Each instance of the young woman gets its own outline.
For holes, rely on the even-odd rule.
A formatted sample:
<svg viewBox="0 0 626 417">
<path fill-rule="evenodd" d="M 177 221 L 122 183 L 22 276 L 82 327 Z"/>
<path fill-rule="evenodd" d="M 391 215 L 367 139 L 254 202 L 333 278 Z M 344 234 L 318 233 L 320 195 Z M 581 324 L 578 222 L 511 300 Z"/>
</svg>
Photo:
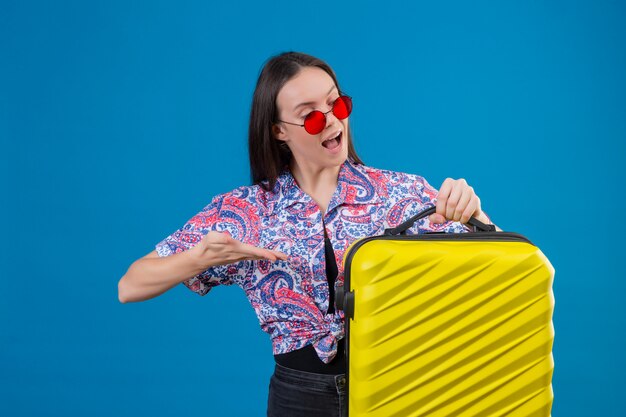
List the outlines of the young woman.
<svg viewBox="0 0 626 417">
<path fill-rule="evenodd" d="M 258 316 L 262 329 L 270 334 L 276 366 L 269 385 L 268 416 L 341 416 L 346 414 L 344 336 L 344 314 L 333 307 L 336 286 L 343 283 L 343 255 L 348 246 L 357 239 L 382 234 L 385 228 L 394 227 L 413 215 L 427 204 L 436 204 L 437 212 L 417 222 L 407 234 L 435 231 L 458 233 L 470 231 L 464 224 L 472 215 L 485 223 L 492 223 L 480 207 L 480 200 L 465 180 L 446 179 L 438 192 L 421 176 L 365 166 L 355 152 L 349 122 L 353 100 L 341 90 L 334 71 L 324 62 L 307 54 L 288 52 L 270 58 L 261 71 L 253 97 L 249 129 L 249 154 L 253 185 L 240 187 L 214 197 L 208 205 L 179 229 L 156 245 L 156 250 L 133 263 L 119 283 L 120 302 L 135 302 L 155 297 L 181 283 L 200 295 L 205 295 L 213 286 L 236 284 L 244 290 Z"/>
</svg>

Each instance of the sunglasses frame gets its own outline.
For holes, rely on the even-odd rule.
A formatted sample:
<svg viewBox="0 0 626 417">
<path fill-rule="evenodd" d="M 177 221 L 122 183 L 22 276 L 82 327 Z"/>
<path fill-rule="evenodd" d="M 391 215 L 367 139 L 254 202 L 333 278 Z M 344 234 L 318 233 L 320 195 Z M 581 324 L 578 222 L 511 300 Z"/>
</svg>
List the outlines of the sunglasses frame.
<svg viewBox="0 0 626 417">
<path fill-rule="evenodd" d="M 324 118 L 324 127 L 321 131 L 316 133 L 312 133 L 305 129 L 308 133 L 312 135 L 316 135 L 322 132 L 326 126 L 327 122 L 326 115 L 332 111 L 333 111 L 335 107 L 335 103 L 342 97 L 348 97 L 352 105 L 352 97 L 346 94 L 340 93 L 339 97 L 333 102 L 331 109 L 326 112 L 323 112 L 319 110 L 313 110 L 305 115 L 304 118 L 305 119 L 315 112 L 318 112 L 322 114 Z M 293 125 L 303 127 L 305 127 L 305 124 L 300 124 L 288 122 L 281 120 L 276 121 L 280 122 Z M 345 119 L 338 119 L 343 121 Z M 350 113 L 350 115 L 352 111 L 352 107 Z M 346 118 L 350 116 L 348 115 Z"/>
</svg>

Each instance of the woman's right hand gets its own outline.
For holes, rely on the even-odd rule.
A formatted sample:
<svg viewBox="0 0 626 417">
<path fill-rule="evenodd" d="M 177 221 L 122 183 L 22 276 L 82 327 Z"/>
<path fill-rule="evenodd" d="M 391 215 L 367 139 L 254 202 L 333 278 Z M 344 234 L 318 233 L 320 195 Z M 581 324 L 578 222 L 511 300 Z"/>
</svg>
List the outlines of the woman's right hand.
<svg viewBox="0 0 626 417">
<path fill-rule="evenodd" d="M 209 266 L 221 265 L 235 263 L 244 260 L 256 260 L 267 259 L 273 261 L 281 260 L 288 260 L 288 255 L 281 252 L 258 247 L 244 243 L 232 238 L 229 234 L 215 231 L 210 231 L 204 236 L 200 242 L 190 249 L 195 251 L 201 262 Z"/>
</svg>

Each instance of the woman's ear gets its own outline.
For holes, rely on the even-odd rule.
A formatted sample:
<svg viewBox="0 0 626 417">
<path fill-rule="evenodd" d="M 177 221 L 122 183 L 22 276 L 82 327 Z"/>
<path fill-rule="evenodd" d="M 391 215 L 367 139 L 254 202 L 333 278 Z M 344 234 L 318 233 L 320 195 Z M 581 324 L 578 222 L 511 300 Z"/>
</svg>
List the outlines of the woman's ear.
<svg viewBox="0 0 626 417">
<path fill-rule="evenodd" d="M 273 124 L 272 127 L 272 131 L 275 138 L 282 141 L 283 140 L 285 139 L 285 134 L 279 124 Z"/>
</svg>

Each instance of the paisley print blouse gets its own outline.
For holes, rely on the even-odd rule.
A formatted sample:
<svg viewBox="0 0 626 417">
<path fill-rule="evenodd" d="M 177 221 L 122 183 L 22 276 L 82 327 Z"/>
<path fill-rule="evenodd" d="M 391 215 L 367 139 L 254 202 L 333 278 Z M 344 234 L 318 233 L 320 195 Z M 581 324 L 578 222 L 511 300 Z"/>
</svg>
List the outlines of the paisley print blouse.
<svg viewBox="0 0 626 417">
<path fill-rule="evenodd" d="M 343 310 L 328 314 L 329 292 L 325 269 L 324 225 L 334 249 L 338 271 L 335 286 L 343 284 L 343 259 L 345 251 L 351 243 L 360 238 L 383 234 L 385 228 L 394 227 L 411 217 L 428 204 L 435 204 L 437 191 L 421 176 L 364 166 L 347 159 L 340 168 L 337 187 L 324 216 L 316 202 L 300 189 L 288 168 L 281 173 L 272 191 L 265 191 L 259 185 L 243 186 L 214 197 L 209 204 L 177 230 L 156 245 L 157 254 L 162 257 L 192 248 L 209 231 L 223 232 L 244 243 L 283 252 L 290 257 L 287 261 L 252 260 L 212 267 L 182 283 L 198 295 L 204 295 L 217 285 L 236 285 L 242 288 L 254 309 L 262 329 L 270 335 L 274 354 L 286 353 L 312 344 L 321 360 L 328 364 L 337 353 L 337 340 L 344 337 Z M 449 233 L 462 233 L 471 230 L 461 223 L 449 221 L 441 224 L 432 224 L 425 218 L 418 221 L 406 234 L 414 234 L 429 231 L 443 231 Z"/>
</svg>

